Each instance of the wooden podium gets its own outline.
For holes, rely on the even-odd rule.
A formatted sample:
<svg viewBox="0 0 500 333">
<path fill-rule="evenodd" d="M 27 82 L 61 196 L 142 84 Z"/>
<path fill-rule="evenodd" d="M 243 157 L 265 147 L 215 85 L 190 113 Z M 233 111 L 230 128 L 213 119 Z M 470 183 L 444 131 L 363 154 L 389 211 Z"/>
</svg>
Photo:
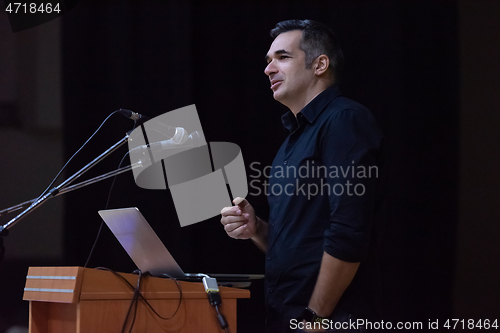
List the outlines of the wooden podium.
<svg viewBox="0 0 500 333">
<path fill-rule="evenodd" d="M 29 267 L 23 299 L 30 301 L 29 333 L 77 333 L 120 332 L 133 295 L 132 289 L 119 277 L 108 271 L 77 267 Z M 171 320 L 163 320 L 157 317 L 142 300 L 139 301 L 136 318 L 132 332 L 218 333 L 223 332 L 217 322 L 215 311 L 208 301 L 203 285 L 199 283 L 179 281 L 182 291 L 182 300 L 179 310 Z M 141 281 L 141 293 L 162 317 L 172 317 L 179 304 L 179 292 L 175 282 L 171 280 L 146 276 Z M 249 298 L 251 293 L 247 290 L 224 287 L 220 287 L 220 293 L 223 300 L 221 310 L 228 322 L 230 333 L 236 332 L 236 303 L 238 298 Z M 135 287 L 138 275 L 119 273 Z"/>
</svg>

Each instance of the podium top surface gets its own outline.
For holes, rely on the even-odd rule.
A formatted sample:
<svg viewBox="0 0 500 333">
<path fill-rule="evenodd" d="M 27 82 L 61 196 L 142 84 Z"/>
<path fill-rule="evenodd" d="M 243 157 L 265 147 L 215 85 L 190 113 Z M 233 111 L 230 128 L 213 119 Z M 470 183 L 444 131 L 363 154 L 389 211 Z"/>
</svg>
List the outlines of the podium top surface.
<svg viewBox="0 0 500 333">
<path fill-rule="evenodd" d="M 69 303 L 75 303 L 82 300 L 108 300 L 131 299 L 133 295 L 133 289 L 119 277 L 109 271 L 78 267 L 29 267 L 23 300 Z M 168 279 L 145 276 L 141 281 L 141 294 L 147 299 L 179 299 L 179 291 L 175 282 Z M 182 299 L 207 298 L 206 294 L 202 283 L 179 281 L 182 292 Z M 247 290 L 227 287 L 219 287 L 222 299 L 249 298 L 251 292 Z M 139 275 L 133 274 L 117 273 L 135 286 Z"/>
</svg>

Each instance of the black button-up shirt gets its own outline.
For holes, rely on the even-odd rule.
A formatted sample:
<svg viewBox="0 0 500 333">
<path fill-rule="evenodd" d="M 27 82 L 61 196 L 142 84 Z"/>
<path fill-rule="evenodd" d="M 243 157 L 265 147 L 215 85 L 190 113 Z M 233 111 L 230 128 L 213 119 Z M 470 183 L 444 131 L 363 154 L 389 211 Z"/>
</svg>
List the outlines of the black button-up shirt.
<svg viewBox="0 0 500 333">
<path fill-rule="evenodd" d="M 300 315 L 309 302 L 316 281 L 324 251 L 336 258 L 350 262 L 360 262 L 366 257 L 369 246 L 370 223 L 373 207 L 374 184 L 378 176 L 377 157 L 382 135 L 370 111 L 360 104 L 342 96 L 335 84 L 321 93 L 299 112 L 296 118 L 290 111 L 282 117 L 283 126 L 290 132 L 274 159 L 267 192 L 270 208 L 268 241 L 266 257 L 266 292 L 268 312 L 268 324 L 278 320 L 285 322 Z M 352 312 L 349 304 L 354 304 L 357 293 L 348 290 L 357 288 L 351 284 L 336 308 Z"/>
</svg>

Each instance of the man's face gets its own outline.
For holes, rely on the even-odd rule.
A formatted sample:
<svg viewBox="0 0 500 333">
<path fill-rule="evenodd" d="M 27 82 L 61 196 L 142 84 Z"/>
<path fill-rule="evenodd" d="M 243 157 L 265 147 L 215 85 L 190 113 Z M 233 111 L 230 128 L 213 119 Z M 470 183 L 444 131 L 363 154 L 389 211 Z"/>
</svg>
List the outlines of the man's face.
<svg viewBox="0 0 500 333">
<path fill-rule="evenodd" d="M 311 85 L 315 77 L 313 69 L 305 69 L 305 53 L 299 47 L 302 36 L 302 31 L 298 30 L 294 30 L 278 35 L 273 42 L 266 56 L 268 64 L 264 71 L 269 77 L 274 98 L 286 106 L 290 107 L 299 102 L 307 92 L 307 88 Z"/>
</svg>

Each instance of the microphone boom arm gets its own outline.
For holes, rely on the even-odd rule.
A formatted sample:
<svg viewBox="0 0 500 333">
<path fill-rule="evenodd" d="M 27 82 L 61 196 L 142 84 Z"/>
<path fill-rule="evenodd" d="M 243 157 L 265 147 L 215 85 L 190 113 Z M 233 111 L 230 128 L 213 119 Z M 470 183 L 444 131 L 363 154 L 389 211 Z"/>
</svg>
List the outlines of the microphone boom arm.
<svg viewBox="0 0 500 333">
<path fill-rule="evenodd" d="M 120 147 L 127 142 L 129 135 L 127 134 L 120 140 L 85 166 L 59 185 L 53 188 L 43 196 L 0 211 L 0 215 L 21 209 L 31 202 L 30 206 L 3 226 L 0 226 L 0 235 L 6 230 L 8 230 L 23 218 L 45 202 L 50 198 L 88 185 L 110 177 L 130 170 L 135 167 L 140 167 L 140 165 L 136 165 L 134 166 L 130 165 L 105 174 L 69 187 L 67 186 Z"/>
<path fill-rule="evenodd" d="M 56 194 L 52 197 L 55 197 L 92 184 L 129 171 L 134 169 L 138 167 L 142 167 L 140 160 L 139 162 L 133 165 L 129 165 L 112 171 L 79 183 L 66 187 L 62 189 Z M 11 213 L 24 208 L 30 205 L 38 199 L 35 198 L 5 209 L 0 210 L 0 216 Z"/>
</svg>

